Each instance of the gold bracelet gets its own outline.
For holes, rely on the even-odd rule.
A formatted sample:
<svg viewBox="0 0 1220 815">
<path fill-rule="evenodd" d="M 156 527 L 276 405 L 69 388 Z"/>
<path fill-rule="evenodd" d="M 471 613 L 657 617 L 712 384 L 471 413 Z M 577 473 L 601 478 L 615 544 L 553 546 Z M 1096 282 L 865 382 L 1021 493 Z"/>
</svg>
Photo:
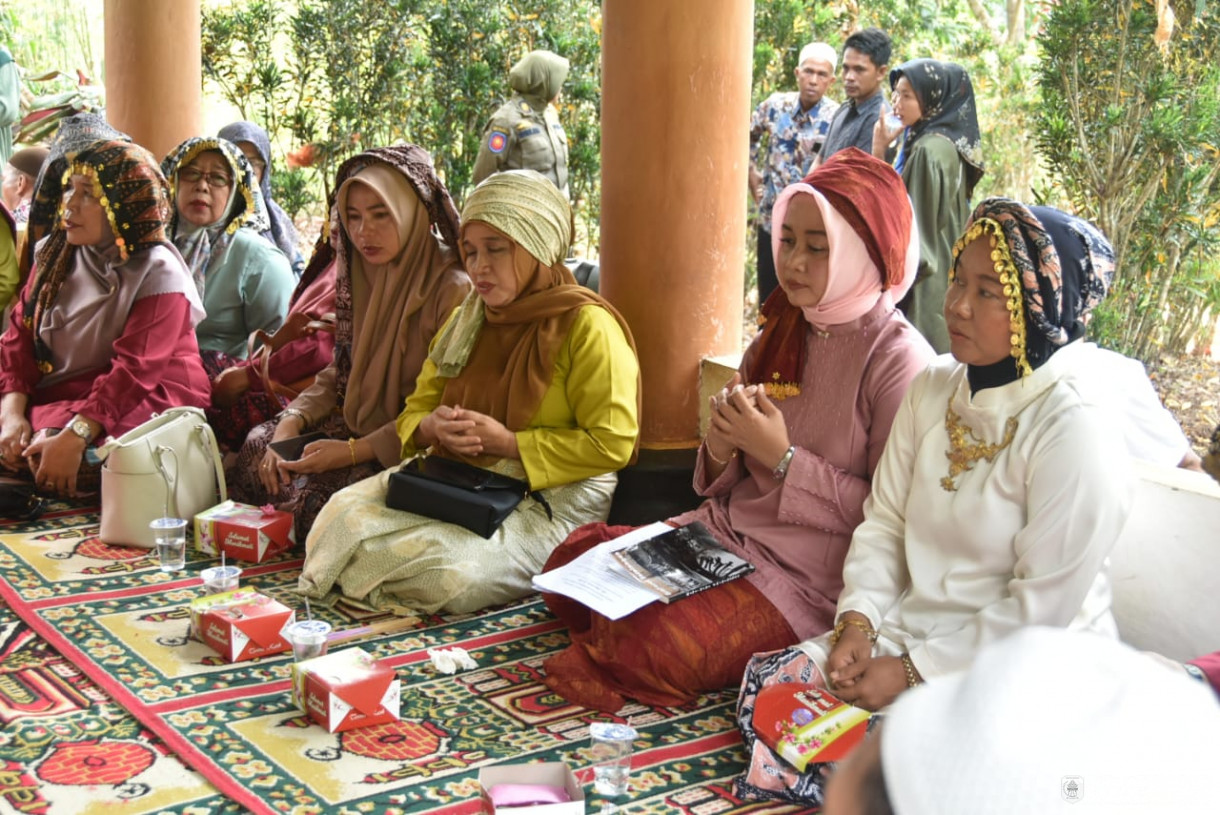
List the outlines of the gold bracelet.
<svg viewBox="0 0 1220 815">
<path fill-rule="evenodd" d="M 711 445 L 705 445 L 708 458 L 714 463 L 723 467 L 728 465 L 738 454 L 738 450 L 734 447 L 726 459 L 722 460 L 715 456 L 711 449 Z"/>
<path fill-rule="evenodd" d="M 915 667 L 908 653 L 904 652 L 900 657 L 903 667 L 908 688 L 914 688 L 923 681 L 919 673 Z"/>
<path fill-rule="evenodd" d="M 837 645 L 842 635 L 848 626 L 854 627 L 864 633 L 871 644 L 875 644 L 878 637 L 878 632 L 874 629 L 870 623 L 856 619 L 842 619 L 836 625 L 830 636 L 830 644 L 833 646 Z"/>
<path fill-rule="evenodd" d="M 348 439 L 349 448 L 351 455 L 352 465 L 353 467 L 358 464 L 357 460 L 356 451 L 356 439 L 352 437 Z"/>
</svg>

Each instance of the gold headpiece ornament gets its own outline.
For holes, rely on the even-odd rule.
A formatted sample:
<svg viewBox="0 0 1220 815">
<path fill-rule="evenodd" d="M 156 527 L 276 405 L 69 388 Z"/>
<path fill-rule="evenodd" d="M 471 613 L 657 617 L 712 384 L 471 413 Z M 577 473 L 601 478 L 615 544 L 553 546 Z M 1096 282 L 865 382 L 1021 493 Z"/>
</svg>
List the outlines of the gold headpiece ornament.
<svg viewBox="0 0 1220 815">
<path fill-rule="evenodd" d="M 953 262 L 949 271 L 950 282 L 955 278 L 957 259 L 967 245 L 986 234 L 990 248 L 990 257 L 1003 288 L 1010 317 L 1011 339 L 1010 355 L 1017 360 L 1018 376 L 1025 377 L 1033 372 L 1026 355 L 1026 330 L 1022 284 L 1020 275 L 1013 260 L 1001 226 L 997 221 L 989 218 L 980 218 L 972 223 L 953 246 Z"/>
</svg>

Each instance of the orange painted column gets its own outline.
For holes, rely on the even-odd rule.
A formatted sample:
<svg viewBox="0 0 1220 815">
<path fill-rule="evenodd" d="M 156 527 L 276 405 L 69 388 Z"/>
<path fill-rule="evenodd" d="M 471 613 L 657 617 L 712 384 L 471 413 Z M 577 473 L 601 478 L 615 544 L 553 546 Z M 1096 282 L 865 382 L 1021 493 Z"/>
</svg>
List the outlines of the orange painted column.
<svg viewBox="0 0 1220 815">
<path fill-rule="evenodd" d="M 104 0 L 106 116 L 109 123 L 151 151 L 159 160 L 186 138 L 202 133 L 201 0 Z"/>
<path fill-rule="evenodd" d="M 642 448 L 658 450 L 695 447 L 698 443 L 698 364 L 704 356 L 737 352 L 741 349 L 753 15 L 752 0 L 605 0 L 603 7 L 602 67 L 601 292 L 621 311 L 631 327 L 639 350 L 643 380 Z"/>
</svg>

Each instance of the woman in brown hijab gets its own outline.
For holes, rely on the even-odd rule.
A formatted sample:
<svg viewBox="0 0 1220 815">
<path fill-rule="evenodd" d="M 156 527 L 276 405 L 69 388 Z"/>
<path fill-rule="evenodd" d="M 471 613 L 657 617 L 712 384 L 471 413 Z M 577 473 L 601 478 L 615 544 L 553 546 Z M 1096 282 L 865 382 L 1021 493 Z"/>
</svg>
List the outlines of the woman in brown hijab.
<svg viewBox="0 0 1220 815">
<path fill-rule="evenodd" d="M 363 152 L 340 166 L 331 214 L 331 251 L 337 262 L 335 313 L 337 321 L 333 362 L 277 418 L 252 430 L 230 475 L 234 500 L 258 504 L 269 502 L 295 513 L 296 540 L 303 541 L 318 512 L 333 492 L 401 461 L 394 421 L 413 388 L 432 338 L 471 286 L 457 253 L 458 217 L 448 192 L 436 176 L 430 156 L 418 146 L 400 145 Z M 287 461 L 268 445 L 317 430 L 329 437 L 307 443 L 297 461 Z"/>
<path fill-rule="evenodd" d="M 397 424 L 403 457 L 428 449 L 431 455 L 461 460 L 523 480 L 545 497 L 546 505 L 532 497 L 521 501 L 489 539 L 458 525 L 385 507 L 390 471 L 342 490 L 326 505 L 309 535 L 299 591 L 309 597 L 387 611 L 466 612 L 525 596 L 550 552 L 577 526 L 607 518 L 619 470 L 631 460 L 638 440 L 639 369 L 629 329 L 608 302 L 577 284 L 562 262 L 571 241 L 571 211 L 565 198 L 546 178 L 533 170 L 513 170 L 491 175 L 470 194 L 463 209 L 461 252 L 475 288 L 437 337 Z"/>
</svg>

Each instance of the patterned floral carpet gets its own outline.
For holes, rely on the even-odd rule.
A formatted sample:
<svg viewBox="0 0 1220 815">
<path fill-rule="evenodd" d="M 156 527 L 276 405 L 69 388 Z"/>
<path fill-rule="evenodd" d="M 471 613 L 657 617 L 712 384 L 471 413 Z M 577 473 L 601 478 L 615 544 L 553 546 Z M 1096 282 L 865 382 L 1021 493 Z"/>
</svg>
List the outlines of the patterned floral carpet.
<svg viewBox="0 0 1220 815">
<path fill-rule="evenodd" d="M 395 668 L 402 683 L 402 721 L 333 735 L 310 722 L 290 701 L 288 656 L 227 665 L 205 646 L 187 637 L 186 604 L 199 594 L 198 571 L 215 561 L 192 558 L 185 572 L 164 575 L 143 550 L 110 547 L 96 541 L 97 514 L 62 505 L 38 523 L 0 525 L 0 662 L 0 811 L 27 813 L 211 813 L 216 812 L 315 813 L 481 812 L 476 775 L 483 766 L 522 761 L 566 761 L 584 783 L 590 780 L 587 725 L 598 720 L 627 720 L 640 731 L 629 796 L 616 802 L 623 813 L 783 813 L 801 811 L 773 803 L 742 802 L 732 796 L 732 779 L 741 771 L 744 754 L 732 719 L 733 693 L 714 694 L 683 708 L 626 707 L 613 718 L 569 704 L 540 683 L 541 661 L 567 644 L 566 633 L 537 597 L 475 615 L 421 617 L 409 630 L 359 643 Z M 299 560 L 287 558 L 247 569 L 243 582 L 294 606 Z M 436 673 L 425 650 L 458 644 L 470 651 L 481 667 L 451 676 Z M 362 624 L 341 611 L 319 612 L 339 628 Z M 589 812 L 598 812 L 601 803 L 588 785 Z"/>
</svg>

